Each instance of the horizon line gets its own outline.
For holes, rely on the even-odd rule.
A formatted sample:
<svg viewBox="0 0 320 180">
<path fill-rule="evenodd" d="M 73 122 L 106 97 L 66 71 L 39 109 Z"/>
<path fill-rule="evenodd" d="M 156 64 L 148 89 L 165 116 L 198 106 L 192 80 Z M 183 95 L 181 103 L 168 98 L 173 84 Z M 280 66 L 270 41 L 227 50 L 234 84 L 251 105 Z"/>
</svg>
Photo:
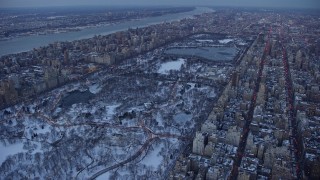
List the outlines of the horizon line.
<svg viewBox="0 0 320 180">
<path fill-rule="evenodd" d="M 125 5 L 83 5 L 79 4 L 81 5 L 66 5 L 46 6 L 16 6 L 0 7 L 0 9 L 24 9 L 51 8 L 64 8 L 83 7 L 97 7 L 101 8 L 112 7 L 122 8 L 135 7 L 175 7 L 175 8 L 179 7 L 183 8 L 192 7 L 198 7 L 217 8 L 248 8 L 253 9 L 251 8 L 268 9 L 292 9 L 311 10 L 319 10 L 320 8 L 320 7 L 285 7 L 265 6 L 258 6 L 232 5 L 152 5 L 148 4 L 144 5 L 135 5 L 133 4 Z"/>
</svg>

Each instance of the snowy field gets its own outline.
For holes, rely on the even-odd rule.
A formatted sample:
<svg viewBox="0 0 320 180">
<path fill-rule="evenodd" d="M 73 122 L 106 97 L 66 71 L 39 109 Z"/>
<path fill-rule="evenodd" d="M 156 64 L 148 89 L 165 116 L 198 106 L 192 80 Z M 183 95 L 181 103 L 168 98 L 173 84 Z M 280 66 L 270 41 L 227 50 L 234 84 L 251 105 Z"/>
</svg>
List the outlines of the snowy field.
<svg viewBox="0 0 320 180">
<path fill-rule="evenodd" d="M 163 74 L 169 74 L 170 71 L 179 71 L 184 63 L 185 63 L 185 59 L 180 58 L 176 61 L 172 61 L 166 62 L 161 64 L 161 66 L 158 71 L 158 73 Z"/>
<path fill-rule="evenodd" d="M 22 153 L 26 151 L 26 150 L 23 149 L 23 143 L 18 143 L 5 145 L 1 143 L 0 146 L 0 154 L 1 154 L 0 158 L 0 162 L 1 164 L 5 161 L 8 156 L 17 154 L 21 152 Z"/>
</svg>

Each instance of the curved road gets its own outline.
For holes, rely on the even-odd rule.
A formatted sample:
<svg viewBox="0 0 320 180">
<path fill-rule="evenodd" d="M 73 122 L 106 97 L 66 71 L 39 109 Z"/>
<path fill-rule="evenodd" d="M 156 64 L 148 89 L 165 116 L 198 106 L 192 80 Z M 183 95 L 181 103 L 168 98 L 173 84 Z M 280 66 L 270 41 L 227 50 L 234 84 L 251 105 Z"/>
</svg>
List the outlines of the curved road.
<svg viewBox="0 0 320 180">
<path fill-rule="evenodd" d="M 168 133 L 162 134 L 157 134 L 153 132 L 150 128 L 146 127 L 143 121 L 144 120 L 139 120 L 139 126 L 129 127 L 121 127 L 124 128 L 141 128 L 148 134 L 148 138 L 136 153 L 131 156 L 125 160 L 116 164 L 101 170 L 97 172 L 88 179 L 95 179 L 101 175 L 109 171 L 119 167 L 123 166 L 128 163 L 134 160 L 140 156 L 153 142 L 156 138 L 174 138 L 182 140 L 190 140 L 190 138 Z M 119 128 L 121 126 L 115 126 Z"/>
<path fill-rule="evenodd" d="M 132 161 L 140 156 L 155 139 L 156 138 L 158 137 L 156 136 L 154 137 L 153 137 L 147 140 L 135 154 L 131 156 L 127 159 L 119 163 L 104 169 L 99 171 L 93 175 L 88 179 L 92 180 L 95 179 L 101 175 L 109 171 L 122 166 Z"/>
</svg>

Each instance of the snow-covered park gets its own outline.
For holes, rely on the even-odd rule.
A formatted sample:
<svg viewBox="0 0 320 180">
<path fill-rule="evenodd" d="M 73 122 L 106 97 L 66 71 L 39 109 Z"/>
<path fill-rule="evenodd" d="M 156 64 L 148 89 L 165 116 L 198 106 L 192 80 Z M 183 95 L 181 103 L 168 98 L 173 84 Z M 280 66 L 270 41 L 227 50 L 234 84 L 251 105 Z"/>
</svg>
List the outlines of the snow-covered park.
<svg viewBox="0 0 320 180">
<path fill-rule="evenodd" d="M 213 103 L 212 99 L 216 98 L 222 89 L 220 85 L 228 81 L 226 74 L 230 73 L 231 67 L 226 67 L 209 65 L 204 62 L 192 61 L 187 58 L 165 59 L 161 57 L 162 50 L 157 50 L 156 53 L 150 53 L 142 57 L 131 60 L 135 67 L 133 70 L 128 62 L 115 68 L 113 73 L 107 70 L 91 75 L 83 81 L 76 82 L 60 87 L 40 96 L 33 101 L 21 103 L 9 108 L 0 111 L 1 122 L 0 149 L 0 178 L 9 179 L 86 179 L 92 178 L 103 179 L 162 179 L 167 177 L 177 158 L 191 141 L 195 128 L 212 108 Z"/>
</svg>

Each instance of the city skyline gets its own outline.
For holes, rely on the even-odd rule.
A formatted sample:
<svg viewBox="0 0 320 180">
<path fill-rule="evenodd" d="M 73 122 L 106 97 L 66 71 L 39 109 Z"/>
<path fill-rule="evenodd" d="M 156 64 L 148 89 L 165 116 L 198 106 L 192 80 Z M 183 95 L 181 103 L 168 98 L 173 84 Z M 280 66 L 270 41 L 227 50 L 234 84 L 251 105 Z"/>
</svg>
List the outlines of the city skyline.
<svg viewBox="0 0 320 180">
<path fill-rule="evenodd" d="M 162 1 L 148 0 L 119 0 L 115 2 L 98 0 L 60 1 L 20 0 L 0 1 L 1 17 L 0 28 L 0 179 L 196 179 L 200 180 L 213 179 L 320 179 L 320 43 L 319 39 L 320 15 L 317 3 L 313 0 L 305 0 L 303 5 L 297 0 L 271 0 L 265 2 L 261 0 L 211 0 L 184 0 Z M 296 9 L 313 5 L 314 9 Z"/>
<path fill-rule="evenodd" d="M 98 5 L 107 6 L 124 6 L 122 5 L 131 6 L 192 6 L 224 6 L 247 7 L 265 7 L 288 8 L 305 8 L 320 9 L 320 1 L 316 0 L 303 0 L 305 1 L 297 0 L 271 0 L 267 1 L 257 0 L 214 0 L 178 0 L 173 1 L 167 0 L 159 1 L 151 0 L 153 1 L 143 0 L 130 1 L 128 0 L 119 0 L 115 2 L 109 0 L 105 1 L 99 0 L 93 0 L 89 1 L 85 0 L 70 0 L 66 1 L 62 0 L 51 1 L 45 0 L 10 0 L 0 0 L 0 6 L 5 8 L 10 7 L 34 7 L 57 6 L 86 6 L 90 5 L 94 6 Z"/>
</svg>

